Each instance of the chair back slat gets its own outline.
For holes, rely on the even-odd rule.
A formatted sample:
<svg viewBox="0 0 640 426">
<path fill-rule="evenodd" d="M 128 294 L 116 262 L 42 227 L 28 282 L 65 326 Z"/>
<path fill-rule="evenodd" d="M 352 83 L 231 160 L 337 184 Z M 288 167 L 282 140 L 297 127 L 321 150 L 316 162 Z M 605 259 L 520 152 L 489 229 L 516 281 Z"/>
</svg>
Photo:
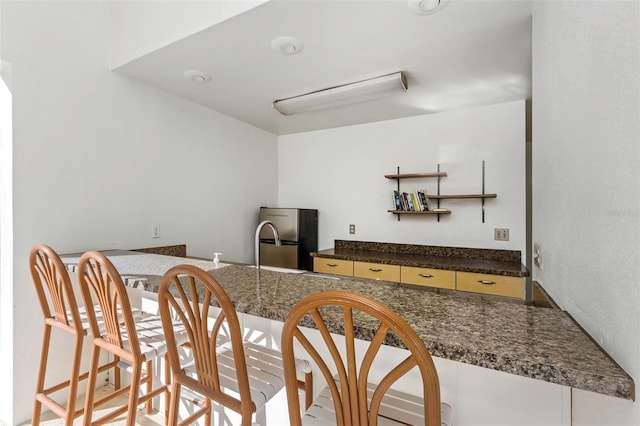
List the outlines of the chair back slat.
<svg viewBox="0 0 640 426">
<path fill-rule="evenodd" d="M 357 386 L 359 395 L 367 395 L 367 389 L 369 373 L 380 348 L 384 342 L 390 328 L 384 324 L 380 324 L 366 352 L 360 367 L 360 373 Z M 369 407 L 367 404 L 367 398 L 359 398 L 359 410 L 361 418 L 367 418 L 369 415 Z"/>
<path fill-rule="evenodd" d="M 199 381 L 202 385 L 220 392 L 220 384 L 215 369 L 210 361 L 216 361 L 216 339 L 210 339 L 209 322 L 214 320 L 209 318 L 209 310 L 208 305 L 200 305 L 199 301 L 198 286 L 193 276 L 188 276 L 184 286 L 181 282 L 179 276 L 174 276 L 170 284 L 170 288 L 176 295 L 169 293 L 163 295 L 165 300 L 172 308 L 181 324 L 187 332 L 190 348 L 193 354 L 195 370 Z M 205 303 L 211 299 L 206 293 L 201 295 Z"/>
<path fill-rule="evenodd" d="M 88 251 L 81 256 L 78 263 L 78 280 L 93 338 L 89 374 L 85 399 L 84 424 L 106 424 L 126 413 L 126 425 L 134 425 L 138 408 L 142 404 L 146 405 L 145 413 L 151 414 L 153 399 L 162 394 L 167 395 L 167 386 L 154 379 L 157 372 L 153 362 L 165 354 L 165 345 L 160 318 L 132 307 L 126 287 L 120 274 L 109 258 L 105 254 L 95 251 Z M 108 353 L 115 369 L 113 379 L 115 390 L 97 398 L 98 376 L 100 372 L 98 366 L 100 358 L 104 356 L 104 352 Z M 127 363 L 128 386 L 121 386 L 121 362 Z M 94 408 L 101 406 L 109 401 L 110 409 L 94 418 Z M 127 393 L 128 398 L 121 398 Z M 123 402 L 115 404 L 118 399 Z"/>
<path fill-rule="evenodd" d="M 409 356 L 390 371 L 380 382 L 376 388 L 369 404 L 369 425 L 376 426 L 382 400 L 385 395 L 393 383 L 417 365 L 417 363 L 413 356 Z M 439 403 L 438 404 L 438 412 L 440 412 Z"/>
<path fill-rule="evenodd" d="M 306 352 L 315 363 L 320 370 L 326 382 L 334 402 L 336 415 L 336 422 L 337 426 L 343 426 L 346 420 L 339 389 L 333 379 L 333 374 L 324 359 L 312 344 L 298 328 L 293 331 L 293 338 L 288 341 L 293 345 L 293 339 L 300 343 Z M 286 358 L 290 356 L 293 358 L 293 353 L 286 351 L 286 347 L 283 339 L 283 361 L 285 372 L 285 380 L 289 378 L 288 364 Z M 286 385 L 288 390 L 289 384 Z"/>
<path fill-rule="evenodd" d="M 241 331 L 237 315 L 232 302 L 218 282 L 210 275 L 197 267 L 189 265 L 178 265 L 166 272 L 162 278 L 158 293 L 160 314 L 167 339 L 169 361 L 174 375 L 179 380 L 189 381 L 189 375 L 183 369 L 175 340 L 171 331 L 177 321 L 187 332 L 188 340 L 187 345 L 191 348 L 195 370 L 195 379 L 200 384 L 199 389 L 209 398 L 242 413 L 244 425 L 246 413 L 249 421 L 256 405 L 252 402 Z M 224 325 L 228 330 L 238 386 L 238 398 L 231 397 L 222 390 L 217 358 L 218 342 Z M 222 310 L 215 320 L 210 315 L 210 307 L 215 303 Z"/>
<path fill-rule="evenodd" d="M 95 302 L 99 305 L 102 315 L 103 330 L 100 329 L 96 314 L 93 309 L 87 309 L 93 336 L 100 336 L 113 347 L 132 353 L 134 357 L 140 357 L 140 347 L 132 311 L 124 283 L 119 273 L 109 259 L 101 253 L 96 251 L 89 251 L 82 255 L 78 264 L 78 277 L 85 306 L 92 306 Z M 123 344 L 128 340 L 128 348 Z"/>
<path fill-rule="evenodd" d="M 300 344 L 317 364 L 323 374 L 331 394 L 336 415 L 336 424 L 347 426 L 377 426 L 383 398 L 393 384 L 416 366 L 421 376 L 425 426 L 441 426 L 439 381 L 434 363 L 424 343 L 416 333 L 403 319 L 385 305 L 368 297 L 347 291 L 333 290 L 317 293 L 307 297 L 294 306 L 285 320 L 282 337 L 282 348 L 291 426 L 302 425 L 299 398 L 295 382 L 294 341 Z M 409 356 L 393 367 L 376 386 L 372 396 L 368 396 L 367 389 L 373 364 L 379 354 L 380 346 L 390 337 L 400 341 L 409 352 Z M 375 332 L 360 364 L 356 364 L 355 330 L 361 327 L 370 328 L 372 321 L 377 324 Z M 332 365 L 327 366 L 317 350 L 304 335 L 300 327 L 310 325 L 319 330 L 322 340 L 322 352 L 328 351 Z M 339 321 L 343 321 L 344 359 L 340 354 L 333 337 L 325 324 L 335 324 Z M 314 324 L 310 324 L 310 317 Z"/>
<path fill-rule="evenodd" d="M 358 377 L 355 353 L 355 342 L 353 318 L 353 312 L 350 306 L 343 307 L 345 340 L 346 348 L 347 380 L 343 389 L 343 399 L 348 399 L 348 405 L 346 411 L 350 416 L 350 424 L 357 425 L 361 425 L 360 418 L 359 401 L 360 397 L 357 382 Z"/>
<path fill-rule="evenodd" d="M 78 306 L 67 270 L 57 253 L 49 246 L 42 244 L 37 244 L 31 249 L 29 257 L 30 270 L 32 278 L 44 318 L 53 318 L 59 323 L 67 327 L 73 328 L 78 333 L 82 333 L 83 328 L 80 317 Z"/>
<path fill-rule="evenodd" d="M 351 418 L 351 398 L 343 396 L 336 399 L 336 395 L 349 395 L 348 380 L 348 376 L 344 361 L 337 346 L 333 340 L 320 311 L 317 308 L 308 310 L 315 323 L 315 327 L 320 331 L 334 364 L 333 365 L 337 371 L 336 375 L 338 376 L 340 388 L 339 391 L 333 380 L 331 371 L 328 367 L 322 370 L 323 375 L 331 390 L 334 402 L 336 406 L 336 413 L 342 413 L 341 418 L 337 419 L 339 426 L 343 425 L 348 426 L 352 425 Z"/>
</svg>

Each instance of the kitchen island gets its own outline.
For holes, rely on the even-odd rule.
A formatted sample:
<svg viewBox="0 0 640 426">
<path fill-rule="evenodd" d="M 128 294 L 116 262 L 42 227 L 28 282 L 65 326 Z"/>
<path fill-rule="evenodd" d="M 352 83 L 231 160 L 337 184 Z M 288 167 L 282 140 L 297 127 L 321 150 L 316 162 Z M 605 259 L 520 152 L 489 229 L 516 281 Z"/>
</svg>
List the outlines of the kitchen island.
<svg viewBox="0 0 640 426">
<path fill-rule="evenodd" d="M 282 322 L 293 305 L 308 294 L 333 289 L 342 289 L 364 294 L 380 301 L 396 311 L 412 326 L 423 340 L 433 356 L 498 371 L 624 399 L 635 399 L 634 382 L 566 313 L 558 309 L 527 306 L 470 294 L 428 291 L 394 283 L 346 278 L 336 279 L 311 273 L 291 274 L 263 270 L 259 271 L 242 265 L 225 265 L 215 268 L 213 262 L 118 250 L 104 252 L 118 269 L 128 285 L 148 292 L 157 293 L 161 277 L 170 267 L 182 263 L 194 264 L 206 270 L 219 281 L 228 293 L 238 312 L 261 318 Z M 63 262 L 73 272 L 80 255 L 64 255 Z M 366 340 L 371 331 L 360 329 L 358 337 Z M 341 333 L 338 325 L 328 324 L 331 331 Z"/>
</svg>

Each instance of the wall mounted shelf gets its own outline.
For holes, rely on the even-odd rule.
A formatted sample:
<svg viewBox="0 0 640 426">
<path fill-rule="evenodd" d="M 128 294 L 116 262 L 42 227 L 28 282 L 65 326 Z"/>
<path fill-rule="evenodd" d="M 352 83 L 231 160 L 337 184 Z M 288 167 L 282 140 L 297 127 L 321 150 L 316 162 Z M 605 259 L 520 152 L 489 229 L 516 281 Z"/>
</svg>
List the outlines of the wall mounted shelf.
<svg viewBox="0 0 640 426">
<path fill-rule="evenodd" d="M 498 194 L 468 194 L 450 195 L 429 195 L 428 198 L 433 199 L 470 199 L 491 198 L 496 198 Z"/>
<path fill-rule="evenodd" d="M 485 193 L 485 162 L 482 160 L 482 193 L 476 194 L 440 194 L 440 179 L 447 176 L 447 172 L 440 172 L 440 164 L 437 165 L 437 172 L 417 173 L 400 173 L 400 166 L 397 167 L 397 173 L 384 175 L 385 178 L 392 179 L 397 181 L 397 192 L 401 194 L 400 189 L 400 181 L 404 179 L 427 178 L 437 178 L 437 194 L 426 194 L 427 198 L 437 200 L 437 208 L 432 210 L 424 211 L 396 210 L 386 210 L 390 213 L 397 215 L 399 221 L 401 215 L 407 214 L 420 215 L 437 215 L 439 222 L 440 218 L 440 214 L 451 214 L 451 210 L 440 208 L 440 200 L 451 199 L 481 199 L 482 203 L 482 222 L 485 223 L 485 208 L 484 210 L 485 199 L 492 198 L 497 198 L 497 194 L 493 193 Z"/>
<path fill-rule="evenodd" d="M 446 172 L 436 172 L 434 173 L 419 173 L 399 174 L 401 173 L 395 174 L 389 174 L 384 176 L 385 178 L 390 179 L 396 179 L 419 178 L 423 178 L 444 177 L 448 176 Z"/>
<path fill-rule="evenodd" d="M 392 210 L 388 210 L 388 212 L 399 215 L 405 214 L 422 215 L 448 214 L 451 214 L 451 211 L 447 209 L 441 209 L 437 211 L 412 211 Z"/>
</svg>

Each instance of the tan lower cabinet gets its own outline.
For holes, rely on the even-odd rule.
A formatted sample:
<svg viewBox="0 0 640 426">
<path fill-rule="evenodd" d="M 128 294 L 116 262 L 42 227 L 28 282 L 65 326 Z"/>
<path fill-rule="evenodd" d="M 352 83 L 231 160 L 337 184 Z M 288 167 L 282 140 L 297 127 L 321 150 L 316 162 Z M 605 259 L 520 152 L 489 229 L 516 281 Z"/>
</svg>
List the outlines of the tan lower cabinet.
<svg viewBox="0 0 640 426">
<path fill-rule="evenodd" d="M 353 261 L 337 259 L 318 257 L 314 257 L 314 272 L 322 273 L 326 273 L 338 275 L 349 276 L 353 276 Z"/>
<path fill-rule="evenodd" d="M 456 272 L 454 271 L 428 268 L 405 266 L 401 266 L 400 283 L 442 288 L 451 289 L 456 289 Z"/>
<path fill-rule="evenodd" d="M 400 282 L 400 266 L 396 265 L 373 263 L 354 261 L 354 266 L 353 271 L 355 277 L 372 279 L 396 282 Z"/>
<path fill-rule="evenodd" d="M 449 289 L 522 299 L 524 295 L 524 278 L 489 274 L 463 272 L 448 270 L 377 263 L 318 257 L 314 257 L 314 272 L 378 280 L 430 287 Z"/>
<path fill-rule="evenodd" d="M 494 295 L 523 299 L 523 278 L 497 275 L 462 272 L 457 272 L 456 287 L 457 290 Z"/>
</svg>

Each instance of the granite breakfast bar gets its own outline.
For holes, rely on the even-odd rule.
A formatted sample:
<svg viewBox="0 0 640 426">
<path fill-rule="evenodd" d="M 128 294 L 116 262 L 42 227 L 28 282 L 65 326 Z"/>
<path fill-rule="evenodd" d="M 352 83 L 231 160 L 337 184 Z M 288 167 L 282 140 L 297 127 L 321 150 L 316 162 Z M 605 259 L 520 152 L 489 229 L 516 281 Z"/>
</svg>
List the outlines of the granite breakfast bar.
<svg viewBox="0 0 640 426">
<path fill-rule="evenodd" d="M 435 292 L 387 282 L 348 278 L 334 279 L 311 273 L 291 274 L 263 270 L 259 271 L 243 265 L 225 265 L 215 269 L 212 262 L 128 251 L 107 251 L 105 253 L 124 277 L 127 285 L 152 293 L 157 292 L 159 281 L 164 272 L 176 264 L 189 263 L 205 269 L 221 283 L 234 303 L 238 312 L 257 317 L 282 322 L 294 304 L 306 295 L 330 289 L 343 289 L 367 295 L 388 305 L 402 316 L 419 334 L 434 357 L 551 383 L 570 388 L 575 388 L 624 399 L 636 399 L 633 379 L 628 375 L 579 328 L 567 314 L 558 309 L 542 308 L 506 302 L 501 300 L 451 292 Z M 79 255 L 64 255 L 62 259 L 72 272 Z M 359 337 L 365 340 L 372 330 L 358 329 Z M 341 333 L 338 325 L 328 324 L 331 331 Z"/>
</svg>

